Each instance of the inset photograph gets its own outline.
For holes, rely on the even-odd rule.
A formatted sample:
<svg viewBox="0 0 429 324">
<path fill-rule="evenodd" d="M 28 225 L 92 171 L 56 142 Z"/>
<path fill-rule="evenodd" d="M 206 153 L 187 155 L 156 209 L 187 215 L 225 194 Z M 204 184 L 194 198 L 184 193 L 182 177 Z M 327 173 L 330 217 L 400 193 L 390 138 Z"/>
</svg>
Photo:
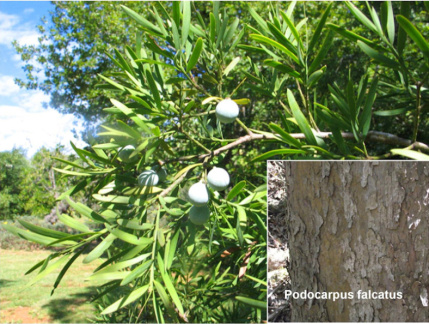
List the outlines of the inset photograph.
<svg viewBox="0 0 429 324">
<path fill-rule="evenodd" d="M 268 197 L 269 211 L 268 288 L 269 322 L 339 322 L 429 322 L 428 290 L 429 286 L 429 162 L 389 161 L 381 162 L 287 161 L 268 161 Z"/>
</svg>

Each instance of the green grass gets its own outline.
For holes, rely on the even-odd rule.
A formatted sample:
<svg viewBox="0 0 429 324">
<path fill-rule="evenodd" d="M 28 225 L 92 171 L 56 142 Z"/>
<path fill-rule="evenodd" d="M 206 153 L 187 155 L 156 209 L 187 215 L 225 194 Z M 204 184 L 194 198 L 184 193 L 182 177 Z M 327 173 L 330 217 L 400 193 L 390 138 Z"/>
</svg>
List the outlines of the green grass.
<svg viewBox="0 0 429 324">
<path fill-rule="evenodd" d="M 94 315 L 94 306 L 88 302 L 95 291 L 94 282 L 84 281 L 103 260 L 97 260 L 89 264 L 82 264 L 83 256 L 79 257 L 65 275 L 54 294 L 50 296 L 52 288 L 60 269 L 50 274 L 29 288 L 24 289 L 26 284 L 38 273 L 36 271 L 26 276 L 23 274 L 35 264 L 48 256 L 51 252 L 43 251 L 0 250 L 0 323 L 15 322 L 16 318 L 8 318 L 9 315 L 20 309 L 26 309 L 30 316 L 43 321 L 48 320 L 53 323 L 87 323 Z M 28 318 L 21 320 L 25 322 Z"/>
</svg>

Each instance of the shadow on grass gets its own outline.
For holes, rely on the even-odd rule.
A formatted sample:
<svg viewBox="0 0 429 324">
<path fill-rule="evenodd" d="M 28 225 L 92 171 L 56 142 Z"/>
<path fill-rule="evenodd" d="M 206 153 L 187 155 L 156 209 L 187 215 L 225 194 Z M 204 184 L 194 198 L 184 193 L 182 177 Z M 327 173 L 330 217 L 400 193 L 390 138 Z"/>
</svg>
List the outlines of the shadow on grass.
<svg viewBox="0 0 429 324">
<path fill-rule="evenodd" d="M 2 287 L 2 288 L 10 286 L 15 284 L 15 280 L 0 279 L 0 287 Z"/>
<path fill-rule="evenodd" d="M 52 298 L 49 302 L 41 307 L 47 309 L 49 315 L 53 321 L 63 323 L 89 323 L 88 316 L 93 317 L 94 313 L 88 310 L 93 308 L 90 304 L 90 300 L 95 294 L 95 287 L 86 287 L 84 291 L 77 293 L 69 295 L 69 298 L 60 298 L 56 299 Z M 85 310 L 78 310 L 76 309 L 84 304 L 88 304 L 90 306 Z M 55 297 L 55 294 L 52 296 Z"/>
</svg>

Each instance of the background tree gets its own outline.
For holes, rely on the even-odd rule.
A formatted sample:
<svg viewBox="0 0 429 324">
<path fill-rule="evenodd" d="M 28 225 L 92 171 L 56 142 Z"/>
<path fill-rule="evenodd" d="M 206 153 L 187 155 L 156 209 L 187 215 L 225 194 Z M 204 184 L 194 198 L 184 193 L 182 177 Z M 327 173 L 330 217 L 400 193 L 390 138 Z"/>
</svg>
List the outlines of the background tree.
<svg viewBox="0 0 429 324">
<path fill-rule="evenodd" d="M 367 163 L 345 162 L 285 162 L 287 190 L 286 200 L 287 216 L 285 220 L 291 259 L 289 273 L 291 277 L 292 292 L 353 292 L 354 298 L 331 299 L 292 299 L 292 321 L 341 321 L 345 322 L 374 321 L 409 321 L 424 322 L 428 320 L 427 302 L 429 278 L 427 270 L 429 263 L 426 253 L 429 242 L 428 205 L 428 164 L 420 162 L 371 162 Z M 384 297 L 358 297 L 358 290 L 365 292 L 390 293 Z"/>
<path fill-rule="evenodd" d="M 89 123 L 99 121 L 101 109 L 109 105 L 109 101 L 103 94 L 103 90 L 95 86 L 100 82 L 97 74 L 118 71 L 107 54 L 114 55 L 113 49 L 122 46 L 130 41 L 130 36 L 135 34 L 135 25 L 130 25 L 125 18 L 125 14 L 113 3 L 104 1 L 86 2 L 52 2 L 54 9 L 50 14 L 50 21 L 43 19 L 41 24 L 37 26 L 41 35 L 37 46 L 31 45 L 21 45 L 15 41 L 14 45 L 17 52 L 25 64 L 23 68 L 26 73 L 26 79 L 17 79 L 16 82 L 22 87 L 29 89 L 39 89 L 50 95 L 49 106 L 63 113 L 71 113 L 81 117 Z M 142 12 L 149 4 L 144 2 L 128 2 L 129 7 Z M 43 77 L 38 76 L 39 72 L 43 72 Z"/>
<path fill-rule="evenodd" d="M 25 175 L 20 183 L 21 191 L 19 195 L 19 200 L 23 202 L 24 214 L 42 217 L 47 215 L 55 207 L 57 198 L 66 190 L 77 183 L 70 178 L 64 178 L 54 172 L 55 167 L 60 166 L 60 162 L 56 159 L 63 160 L 73 160 L 76 158 L 72 155 L 67 155 L 63 153 L 63 147 L 59 146 L 51 150 L 43 147 L 36 152 L 29 161 L 29 166 L 26 170 Z"/>
<path fill-rule="evenodd" d="M 22 182 L 29 167 L 29 164 L 25 156 L 25 152 L 20 149 L 14 149 L 9 152 L 0 152 L 0 219 L 8 219 L 23 213 L 25 209 L 24 205 L 19 196 L 22 190 Z"/>
</svg>

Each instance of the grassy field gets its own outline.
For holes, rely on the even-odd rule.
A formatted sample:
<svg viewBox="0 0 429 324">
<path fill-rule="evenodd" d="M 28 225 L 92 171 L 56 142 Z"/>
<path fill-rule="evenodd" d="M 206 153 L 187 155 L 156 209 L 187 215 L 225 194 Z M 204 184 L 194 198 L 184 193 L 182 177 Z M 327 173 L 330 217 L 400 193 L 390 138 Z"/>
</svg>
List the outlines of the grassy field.
<svg viewBox="0 0 429 324">
<path fill-rule="evenodd" d="M 101 262 L 97 260 L 89 264 L 82 264 L 83 257 L 78 258 L 66 274 L 53 296 L 50 296 L 52 288 L 59 270 L 50 274 L 34 285 L 26 289 L 23 288 L 33 277 L 37 275 L 37 271 L 24 277 L 25 272 L 35 264 L 48 256 L 50 252 L 44 251 L 30 251 L 6 250 L 0 249 L 0 323 L 87 323 L 94 313 L 94 308 L 88 301 L 95 291 L 92 282 L 84 281 Z"/>
</svg>

